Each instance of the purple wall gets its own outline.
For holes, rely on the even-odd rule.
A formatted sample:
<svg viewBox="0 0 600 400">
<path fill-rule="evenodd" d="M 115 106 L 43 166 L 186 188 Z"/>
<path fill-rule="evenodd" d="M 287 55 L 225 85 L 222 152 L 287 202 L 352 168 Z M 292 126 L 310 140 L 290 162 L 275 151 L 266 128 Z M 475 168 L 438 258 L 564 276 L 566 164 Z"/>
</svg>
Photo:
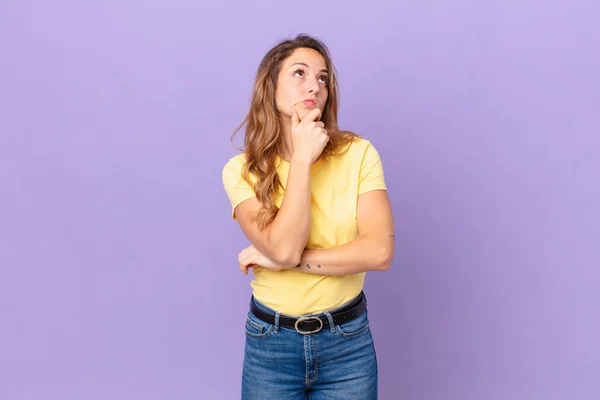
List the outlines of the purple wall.
<svg viewBox="0 0 600 400">
<path fill-rule="evenodd" d="M 221 167 L 234 153 L 228 138 L 247 110 L 254 73 L 263 54 L 280 39 L 302 31 L 317 35 L 329 44 L 341 77 L 341 126 L 365 134 L 381 150 L 397 225 L 397 256 L 390 272 L 368 275 L 366 289 L 380 363 L 381 399 L 500 400 L 583 400 L 600 398 L 600 57 L 600 5 L 596 0 L 561 2 L 506 1 L 495 4 L 473 0 L 412 2 L 344 2 L 343 9 L 324 3 L 250 2 L 156 1 L 100 2 L 3 0 L 0 9 L 0 398 L 8 400 L 187 399 L 238 399 L 250 278 L 239 274 L 235 255 L 248 243 L 229 216 L 229 204 L 221 184 Z"/>
</svg>

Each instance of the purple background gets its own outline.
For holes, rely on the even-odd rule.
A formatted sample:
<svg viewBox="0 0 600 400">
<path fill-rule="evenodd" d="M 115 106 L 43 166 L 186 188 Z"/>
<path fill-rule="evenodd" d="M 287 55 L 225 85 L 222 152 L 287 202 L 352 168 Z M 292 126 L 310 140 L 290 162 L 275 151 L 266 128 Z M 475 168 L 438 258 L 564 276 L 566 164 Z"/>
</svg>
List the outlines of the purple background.
<svg viewBox="0 0 600 400">
<path fill-rule="evenodd" d="M 0 398 L 4 400 L 189 399 L 238 399 L 250 278 L 239 274 L 235 256 L 248 243 L 233 220 L 221 180 L 221 167 L 235 152 L 228 139 L 247 111 L 254 74 L 263 54 L 279 40 L 302 31 L 317 35 L 328 43 L 341 76 L 341 127 L 365 134 L 381 150 L 397 227 L 397 256 L 389 272 L 368 274 L 366 289 L 380 365 L 381 399 L 588 400 L 600 398 L 600 138 L 600 7 L 598 1 L 444 1 L 304 3 L 280 2 L 127 1 L 1 1 L 0 10 Z"/>
</svg>

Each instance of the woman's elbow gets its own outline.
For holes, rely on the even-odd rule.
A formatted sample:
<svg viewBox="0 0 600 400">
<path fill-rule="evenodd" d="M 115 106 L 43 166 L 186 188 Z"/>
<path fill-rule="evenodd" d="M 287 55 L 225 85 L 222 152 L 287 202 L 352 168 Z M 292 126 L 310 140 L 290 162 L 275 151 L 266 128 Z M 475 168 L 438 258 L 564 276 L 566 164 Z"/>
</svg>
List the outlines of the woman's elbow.
<svg viewBox="0 0 600 400">
<path fill-rule="evenodd" d="M 380 248 L 377 252 L 376 270 L 380 271 L 384 271 L 388 270 L 392 263 L 394 255 L 394 251 L 393 247 L 387 247 L 385 246 Z"/>
<path fill-rule="evenodd" d="M 283 266 L 288 267 L 292 267 L 297 265 L 300 263 L 302 252 L 286 250 L 278 253 L 274 255 L 274 261 Z"/>
</svg>

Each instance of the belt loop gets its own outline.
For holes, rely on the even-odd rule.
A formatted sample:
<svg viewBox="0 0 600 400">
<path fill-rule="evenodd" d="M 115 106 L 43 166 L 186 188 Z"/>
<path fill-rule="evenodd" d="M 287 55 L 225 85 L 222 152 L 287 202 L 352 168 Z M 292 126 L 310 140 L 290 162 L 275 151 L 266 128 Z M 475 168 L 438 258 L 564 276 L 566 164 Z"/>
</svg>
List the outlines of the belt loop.
<svg viewBox="0 0 600 400">
<path fill-rule="evenodd" d="M 332 316 L 328 311 L 327 311 L 322 312 L 326 315 L 329 323 L 330 328 L 330 332 L 333 333 L 335 332 L 335 328 L 334 323 Z"/>
<path fill-rule="evenodd" d="M 274 330 L 273 331 L 275 334 L 278 333 L 279 327 L 280 314 L 279 312 L 275 312 Z"/>
</svg>

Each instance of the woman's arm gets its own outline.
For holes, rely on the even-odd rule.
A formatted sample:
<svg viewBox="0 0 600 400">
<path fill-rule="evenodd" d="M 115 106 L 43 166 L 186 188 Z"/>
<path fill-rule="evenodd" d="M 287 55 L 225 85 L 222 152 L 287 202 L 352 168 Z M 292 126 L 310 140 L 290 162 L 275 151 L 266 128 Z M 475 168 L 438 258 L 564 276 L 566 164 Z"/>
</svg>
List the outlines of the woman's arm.
<svg viewBox="0 0 600 400">
<path fill-rule="evenodd" d="M 251 215 L 262 208 L 262 204 L 254 197 L 239 204 L 234 211 L 244 234 L 261 253 L 278 263 L 284 265 L 294 265 L 298 263 L 302 250 L 306 244 L 310 226 L 310 177 L 311 163 L 295 159 L 290 164 L 287 186 L 282 203 L 277 215 L 271 224 L 263 232 L 258 229 L 256 223 L 251 219 Z"/>
<path fill-rule="evenodd" d="M 281 264 L 288 265 L 294 265 L 298 263 L 309 237 L 311 214 L 311 185 L 310 178 L 312 165 L 322 152 L 329 139 L 324 127 L 324 123 L 319 121 L 321 110 L 317 108 L 313 109 L 300 120 L 298 113 L 293 106 L 290 111 L 292 115 L 291 119 L 292 153 L 286 187 L 281 206 L 275 218 L 265 230 L 261 231 L 250 216 L 263 207 L 256 198 L 252 198 L 238 205 L 234 211 L 245 235 L 259 251 Z"/>
<path fill-rule="evenodd" d="M 388 269 L 394 256 L 394 228 L 391 208 L 386 190 L 374 190 L 360 195 L 358 199 L 357 212 L 357 225 L 360 237 L 343 245 L 325 249 L 305 249 L 303 253 L 299 264 L 282 263 L 270 257 L 259 249 L 252 245 L 241 251 L 238 256 L 240 270 L 246 275 L 249 268 L 259 265 L 268 269 L 279 271 L 283 269 L 296 269 L 303 272 L 320 275 L 340 276 L 370 271 L 382 271 Z"/>
<path fill-rule="evenodd" d="M 321 275 L 334 275 L 339 276 L 369 271 L 380 271 L 388 269 L 394 256 L 394 227 L 391 207 L 386 190 L 377 190 L 363 193 L 358 197 L 357 214 L 357 224 L 359 235 L 357 239 L 343 245 L 327 249 L 304 249 L 299 265 L 294 268 L 303 272 Z"/>
</svg>

